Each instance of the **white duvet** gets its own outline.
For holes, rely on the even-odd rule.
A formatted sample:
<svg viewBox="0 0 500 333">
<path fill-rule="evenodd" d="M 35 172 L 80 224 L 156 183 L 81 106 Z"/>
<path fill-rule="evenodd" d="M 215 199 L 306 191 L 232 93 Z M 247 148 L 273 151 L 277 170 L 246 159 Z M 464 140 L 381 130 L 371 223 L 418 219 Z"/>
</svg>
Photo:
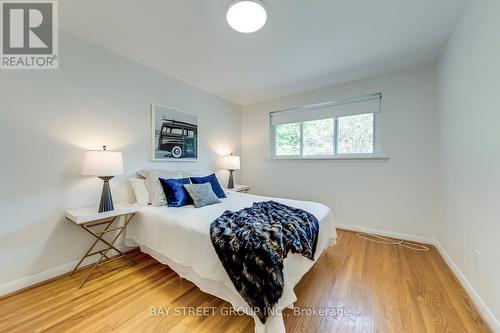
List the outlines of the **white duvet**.
<svg viewBox="0 0 500 333">
<path fill-rule="evenodd" d="M 209 235 L 210 224 L 226 210 L 235 211 L 251 206 L 255 202 L 273 200 L 294 207 L 303 209 L 314 215 L 320 222 L 319 236 L 315 258 L 319 257 L 328 244 L 335 242 L 336 234 L 332 214 L 329 208 L 319 203 L 258 196 L 233 192 L 229 192 L 227 199 L 221 199 L 222 203 L 195 209 L 192 205 L 176 208 L 165 207 L 143 207 L 140 212 L 129 225 L 126 231 L 126 246 L 140 246 L 141 251 L 149 254 L 160 262 L 167 265 L 182 277 L 193 282 L 203 291 L 228 301 L 235 309 L 248 309 L 248 305 L 235 289 L 216 253 Z M 293 306 L 296 298 L 293 288 L 315 262 L 300 255 L 290 253 L 284 262 L 284 278 L 285 284 L 282 297 L 276 306 L 280 309 Z M 285 332 L 284 322 L 280 311 L 274 311 L 263 325 L 258 318 L 247 311 L 255 320 L 255 333 L 280 333 Z"/>
</svg>

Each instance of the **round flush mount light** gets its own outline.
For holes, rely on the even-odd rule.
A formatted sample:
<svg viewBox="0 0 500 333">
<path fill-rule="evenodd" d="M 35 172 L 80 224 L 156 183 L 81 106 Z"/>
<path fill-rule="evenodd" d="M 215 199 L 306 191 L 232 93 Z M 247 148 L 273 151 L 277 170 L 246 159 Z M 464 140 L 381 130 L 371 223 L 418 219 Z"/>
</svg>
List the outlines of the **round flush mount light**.
<svg viewBox="0 0 500 333">
<path fill-rule="evenodd" d="M 235 30 L 242 33 L 251 33 L 260 30 L 266 22 L 267 18 L 267 14 L 266 10 L 261 2 L 253 0 L 236 1 L 231 4 L 227 12 L 226 17 L 228 24 Z"/>
</svg>

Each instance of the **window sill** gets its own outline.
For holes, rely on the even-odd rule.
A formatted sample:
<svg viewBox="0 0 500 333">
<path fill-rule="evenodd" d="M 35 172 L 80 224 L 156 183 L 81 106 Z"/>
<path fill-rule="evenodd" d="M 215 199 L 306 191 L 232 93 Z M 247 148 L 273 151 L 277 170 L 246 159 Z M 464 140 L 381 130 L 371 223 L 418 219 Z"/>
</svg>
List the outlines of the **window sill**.
<svg viewBox="0 0 500 333">
<path fill-rule="evenodd" d="M 265 160 L 273 162 L 275 161 L 282 162 L 292 161 L 290 162 L 306 161 L 304 162 L 317 161 L 357 161 L 357 160 L 361 161 L 365 160 L 370 161 L 368 160 L 379 161 L 385 161 L 390 158 L 386 156 L 376 155 L 344 155 L 346 156 L 322 157 L 270 157 Z"/>
</svg>

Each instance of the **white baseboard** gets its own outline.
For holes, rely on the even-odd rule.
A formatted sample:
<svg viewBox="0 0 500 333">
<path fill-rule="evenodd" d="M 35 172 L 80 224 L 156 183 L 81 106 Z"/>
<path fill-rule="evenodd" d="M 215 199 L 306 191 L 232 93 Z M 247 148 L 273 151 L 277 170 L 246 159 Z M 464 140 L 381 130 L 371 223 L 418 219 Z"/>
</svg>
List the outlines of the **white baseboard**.
<svg viewBox="0 0 500 333">
<path fill-rule="evenodd" d="M 360 226 L 352 225 L 341 225 L 337 224 L 336 227 L 347 230 L 375 234 L 392 238 L 401 239 L 422 243 L 431 244 L 435 243 L 435 239 L 419 236 L 413 235 L 394 232 L 378 229 L 364 227 Z"/>
<path fill-rule="evenodd" d="M 470 283 L 465 276 L 461 271 L 453 260 L 438 241 L 435 241 L 434 245 L 441 255 L 454 274 L 458 279 L 474 303 L 477 309 L 480 313 L 483 318 L 494 332 L 500 333 L 500 323 Z"/>
<path fill-rule="evenodd" d="M 348 225 L 337 225 L 338 228 L 354 231 L 376 234 L 382 236 L 429 244 L 434 246 L 438 251 L 470 297 L 482 317 L 494 332 L 500 333 L 500 324 L 498 320 L 491 311 L 458 267 L 439 242 L 435 239 L 412 235 L 393 232 L 377 229 Z"/>
<path fill-rule="evenodd" d="M 76 265 L 78 264 L 79 260 L 73 261 L 45 271 L 41 272 L 6 283 L 0 285 L 0 296 L 2 296 L 16 291 L 25 288 L 29 287 L 41 282 L 46 281 L 53 278 L 58 276 L 69 272 L 73 270 Z M 83 265 L 88 265 L 95 262 L 98 259 L 94 257 L 93 259 L 83 261 Z M 123 245 L 116 247 L 122 251 L 126 251 L 132 249 Z"/>
</svg>

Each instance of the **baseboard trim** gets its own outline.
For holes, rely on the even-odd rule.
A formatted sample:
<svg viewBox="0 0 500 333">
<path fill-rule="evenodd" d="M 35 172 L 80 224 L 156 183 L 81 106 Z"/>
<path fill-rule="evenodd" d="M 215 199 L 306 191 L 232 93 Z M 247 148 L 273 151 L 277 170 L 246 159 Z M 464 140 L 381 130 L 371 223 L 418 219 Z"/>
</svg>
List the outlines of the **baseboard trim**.
<svg viewBox="0 0 500 333">
<path fill-rule="evenodd" d="M 79 260 L 73 261 L 45 271 L 41 272 L 6 283 L 0 285 L 0 297 L 3 297 L 30 287 L 50 280 L 63 275 L 72 271 L 77 264 L 78 264 Z M 122 245 L 123 246 L 117 246 L 118 249 L 124 252 L 128 251 L 133 248 Z M 83 265 L 88 265 L 94 263 L 98 258 L 92 259 L 84 261 Z"/>
<path fill-rule="evenodd" d="M 434 245 L 444 260 L 450 268 L 461 284 L 473 302 L 476 308 L 479 312 L 485 321 L 495 333 L 500 333 L 500 323 L 479 295 L 453 260 L 438 241 L 435 241 Z"/>
<path fill-rule="evenodd" d="M 351 231 L 359 232 L 370 233 L 382 236 L 410 241 L 427 244 L 434 245 L 435 241 L 434 239 L 421 236 L 419 236 L 394 232 L 384 230 L 353 225 L 341 225 L 337 224 L 336 227 L 340 229 L 343 229 Z"/>
<path fill-rule="evenodd" d="M 484 320 L 495 333 L 500 333 L 500 323 L 473 287 L 459 268 L 440 243 L 436 239 L 413 235 L 393 232 L 378 229 L 349 225 L 337 225 L 338 228 L 356 232 L 362 232 L 375 234 L 392 238 L 400 239 L 427 244 L 434 246 L 460 283 L 473 302 L 476 308 Z"/>
</svg>

